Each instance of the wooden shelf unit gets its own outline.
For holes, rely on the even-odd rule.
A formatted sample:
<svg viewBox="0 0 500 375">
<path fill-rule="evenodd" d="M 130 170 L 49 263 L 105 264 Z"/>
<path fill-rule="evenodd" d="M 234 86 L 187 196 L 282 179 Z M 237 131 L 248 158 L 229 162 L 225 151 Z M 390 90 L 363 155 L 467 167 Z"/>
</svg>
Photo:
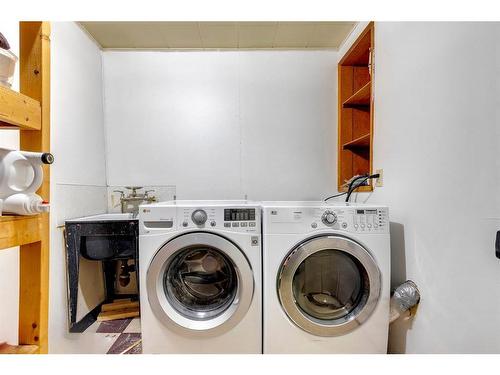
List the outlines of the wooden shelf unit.
<svg viewBox="0 0 500 375">
<path fill-rule="evenodd" d="M 340 61 L 338 65 L 338 191 L 346 191 L 345 184 L 351 177 L 372 172 L 373 136 L 373 108 L 372 84 L 374 80 L 373 60 L 374 36 L 374 23 L 370 22 Z M 370 191 L 374 188 L 370 185 L 360 187 L 357 191 Z"/>
<path fill-rule="evenodd" d="M 0 250 L 20 245 L 19 331 L 19 346 L 3 346 L 6 352 L 23 354 L 48 352 L 48 304 L 49 282 L 49 213 L 32 216 L 0 216 Z M 20 72 L 20 93 L 4 88 L 0 88 L 0 129 L 20 129 L 20 149 L 37 152 L 50 152 L 50 22 L 19 22 L 20 48 L 19 68 Z M 44 165 L 44 182 L 37 192 L 44 200 L 49 201 L 50 195 L 50 171 L 48 165 Z"/>
</svg>

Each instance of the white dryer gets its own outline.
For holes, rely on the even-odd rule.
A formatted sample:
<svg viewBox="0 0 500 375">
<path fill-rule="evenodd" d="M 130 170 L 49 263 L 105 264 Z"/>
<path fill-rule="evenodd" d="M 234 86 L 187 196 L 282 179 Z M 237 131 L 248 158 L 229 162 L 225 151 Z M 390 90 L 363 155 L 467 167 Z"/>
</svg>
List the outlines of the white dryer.
<svg viewBox="0 0 500 375">
<path fill-rule="evenodd" d="M 261 208 L 257 205 L 236 201 L 173 201 L 140 206 L 139 217 L 140 226 L 139 261 L 142 343 L 144 353 L 262 353 Z"/>
<path fill-rule="evenodd" d="M 388 207 L 318 202 L 264 202 L 263 207 L 263 261 L 264 353 L 386 353 L 388 336 L 390 300 L 390 241 Z"/>
</svg>

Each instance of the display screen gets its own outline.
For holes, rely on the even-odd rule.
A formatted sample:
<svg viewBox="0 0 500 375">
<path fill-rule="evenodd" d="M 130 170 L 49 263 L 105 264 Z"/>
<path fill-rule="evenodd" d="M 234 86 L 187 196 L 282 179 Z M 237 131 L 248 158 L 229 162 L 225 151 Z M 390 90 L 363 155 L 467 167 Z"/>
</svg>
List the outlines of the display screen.
<svg viewBox="0 0 500 375">
<path fill-rule="evenodd" d="M 366 215 L 374 214 L 376 215 L 378 210 L 374 209 L 358 210 L 360 209 L 356 210 L 356 213 L 359 214 L 368 214 Z"/>
<path fill-rule="evenodd" d="M 225 209 L 224 212 L 224 220 L 227 221 L 248 221 L 255 220 L 255 209 Z"/>
</svg>

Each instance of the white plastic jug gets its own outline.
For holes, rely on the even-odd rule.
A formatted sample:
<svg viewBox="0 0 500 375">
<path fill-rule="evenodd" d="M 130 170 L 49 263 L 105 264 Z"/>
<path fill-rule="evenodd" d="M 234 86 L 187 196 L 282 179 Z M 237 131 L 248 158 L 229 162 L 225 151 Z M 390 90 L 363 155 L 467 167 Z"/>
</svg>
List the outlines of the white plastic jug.
<svg viewBox="0 0 500 375">
<path fill-rule="evenodd" d="M 50 207 L 49 203 L 43 201 L 41 197 L 34 193 L 28 194 L 21 193 L 19 194 L 15 194 L 10 196 L 3 201 L 3 210 L 5 213 L 21 215 L 33 215 L 44 212 L 48 212 Z"/>
<path fill-rule="evenodd" d="M 11 87 L 16 65 L 18 58 L 9 50 L 4 49 L 0 47 L 0 85 L 10 88 Z"/>
<path fill-rule="evenodd" d="M 43 181 L 43 175 L 42 164 L 52 164 L 54 160 L 53 154 L 45 153 L 18 151 L 0 148 L 0 199 L 4 199 L 12 195 L 21 193 L 28 194 L 35 193 L 41 185 Z"/>
</svg>

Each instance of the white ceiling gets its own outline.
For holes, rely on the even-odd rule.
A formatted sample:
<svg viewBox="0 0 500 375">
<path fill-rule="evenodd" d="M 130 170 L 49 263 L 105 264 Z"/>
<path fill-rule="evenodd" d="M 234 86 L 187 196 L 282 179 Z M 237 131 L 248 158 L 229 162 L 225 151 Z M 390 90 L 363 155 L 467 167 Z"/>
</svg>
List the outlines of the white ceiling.
<svg viewBox="0 0 500 375">
<path fill-rule="evenodd" d="M 351 32 L 357 22 L 78 22 L 96 41 L 103 49 L 129 49 L 133 48 L 152 49 L 337 49 Z"/>
</svg>

